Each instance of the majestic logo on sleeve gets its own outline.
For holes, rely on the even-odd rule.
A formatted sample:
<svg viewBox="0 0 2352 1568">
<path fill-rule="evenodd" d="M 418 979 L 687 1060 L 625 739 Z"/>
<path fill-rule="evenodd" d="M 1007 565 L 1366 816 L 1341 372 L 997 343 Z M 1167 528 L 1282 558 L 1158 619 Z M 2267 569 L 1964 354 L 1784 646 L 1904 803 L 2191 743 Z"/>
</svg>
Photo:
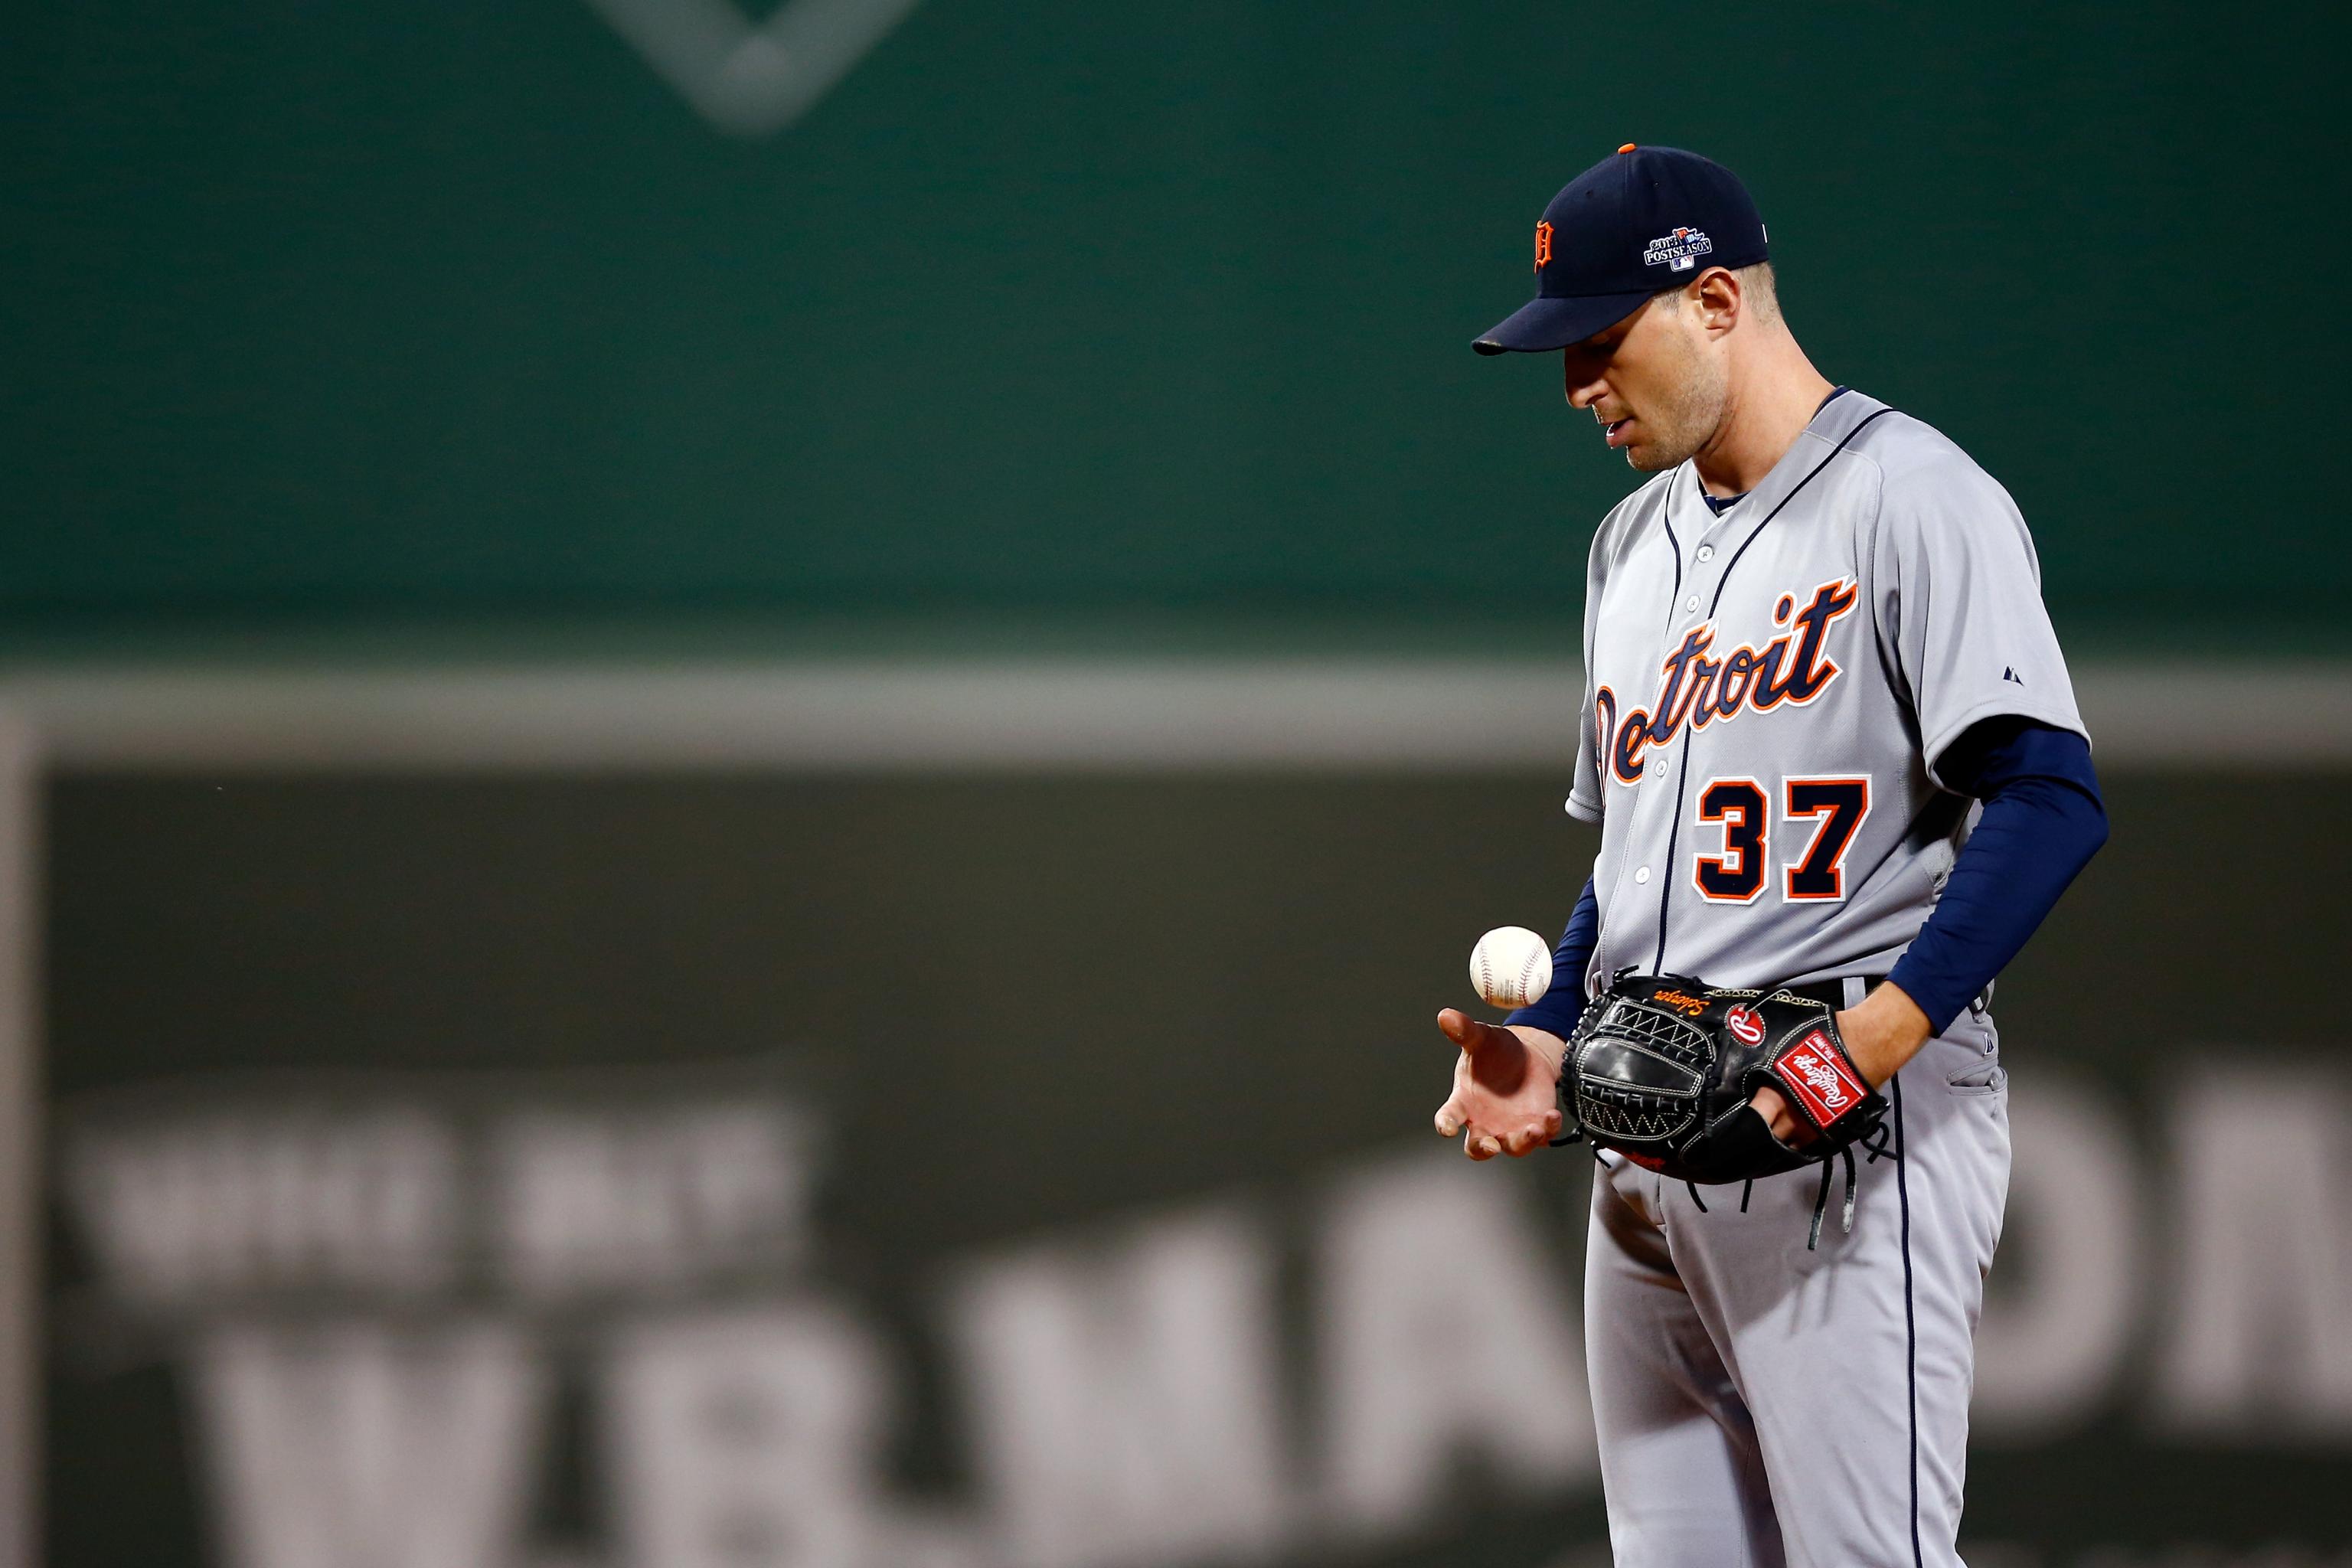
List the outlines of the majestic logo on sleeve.
<svg viewBox="0 0 2352 1568">
<path fill-rule="evenodd" d="M 1616 779 L 1631 784 L 1641 778 L 1645 749 L 1669 743 L 1686 722 L 1694 731 L 1737 717 L 1743 708 L 1760 712 L 1810 703 L 1838 677 L 1842 668 L 1826 655 L 1830 626 L 1858 604 L 1854 582 L 1843 578 L 1816 586 L 1805 606 L 1792 615 L 1793 595 L 1780 597 L 1772 624 L 1788 628 L 1758 648 L 1741 645 L 1719 659 L 1710 657 L 1716 634 L 1712 621 L 1693 628 L 1661 665 L 1661 689 L 1650 709 L 1633 709 L 1619 721 L 1617 698 L 1610 688 L 1601 687 L 1595 697 L 1596 740 Z"/>
</svg>

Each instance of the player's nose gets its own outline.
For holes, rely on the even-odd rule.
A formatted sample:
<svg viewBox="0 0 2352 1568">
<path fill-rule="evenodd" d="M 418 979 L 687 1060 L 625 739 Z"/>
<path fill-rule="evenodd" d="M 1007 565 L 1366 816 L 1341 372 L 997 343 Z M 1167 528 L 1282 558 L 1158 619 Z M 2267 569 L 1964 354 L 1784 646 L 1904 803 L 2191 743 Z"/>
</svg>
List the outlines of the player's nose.
<svg viewBox="0 0 2352 1568">
<path fill-rule="evenodd" d="M 1580 412 L 1596 403 L 1606 389 L 1605 380 L 1599 375 L 1580 381 L 1574 362 L 1570 360 L 1565 362 L 1564 383 L 1566 400 L 1571 407 Z"/>
</svg>

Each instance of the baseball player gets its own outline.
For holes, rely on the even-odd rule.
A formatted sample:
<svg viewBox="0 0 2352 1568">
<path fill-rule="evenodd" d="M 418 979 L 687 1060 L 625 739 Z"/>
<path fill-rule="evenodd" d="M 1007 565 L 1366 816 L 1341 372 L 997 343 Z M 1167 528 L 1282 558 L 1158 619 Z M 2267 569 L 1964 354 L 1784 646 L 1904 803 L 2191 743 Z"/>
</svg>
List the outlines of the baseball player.
<svg viewBox="0 0 2352 1568">
<path fill-rule="evenodd" d="M 2010 1162 L 2005 1086 L 1990 1006 L 1993 981 L 2106 837 L 2099 791 L 2024 521 L 2006 491 L 1928 424 L 1822 376 L 1781 319 L 1758 208 L 1728 170 L 1685 151 L 1625 145 L 1559 191 L 1536 228 L 1537 298 L 1475 342 L 1477 351 L 1560 353 L 1567 399 L 1647 481 L 1604 519 L 1591 545 L 1585 595 L 1583 724 L 1568 812 L 1601 826 L 1601 847 L 1558 947 L 1552 992 L 1496 1026 L 1448 1009 L 1438 1023 L 1461 1052 L 1436 1126 L 1475 1159 L 1527 1153 L 1561 1133 L 1561 1058 L 1590 1001 L 1628 970 L 1824 1004 L 1844 1052 L 1816 1060 L 1832 1111 L 1801 1078 L 1741 1090 L 1711 1136 L 1786 1172 L 1706 1190 L 1599 1147 L 1585 1279 L 1588 1356 L 1611 1535 L 1617 1568 L 1957 1564 L 1974 1329 L 2001 1223 Z M 1830 1166 L 1790 1169 L 1850 1087 L 1884 1110 L 1881 1152 L 1824 1226 Z"/>
</svg>

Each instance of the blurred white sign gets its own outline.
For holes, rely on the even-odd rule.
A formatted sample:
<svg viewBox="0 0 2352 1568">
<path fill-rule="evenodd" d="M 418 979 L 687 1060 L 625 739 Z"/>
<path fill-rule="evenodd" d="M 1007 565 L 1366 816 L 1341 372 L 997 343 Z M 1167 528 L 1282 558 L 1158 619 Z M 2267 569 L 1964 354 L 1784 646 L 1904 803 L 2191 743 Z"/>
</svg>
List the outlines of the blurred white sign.
<svg viewBox="0 0 2352 1568">
<path fill-rule="evenodd" d="M 939 1261 L 932 1289 L 893 1310 L 828 1276 L 814 1194 L 822 1126 L 796 1101 L 687 1078 L 600 1099 L 510 1078 L 488 1102 L 403 1084 L 308 1094 L 247 1083 L 199 1105 L 182 1096 L 114 1103 L 69 1118 L 63 1150 L 66 1216 L 92 1268 L 86 1310 L 178 1362 L 225 1568 L 1143 1568 L 1143 1564 L 1263 1563 L 1428 1537 L 1461 1505 L 1465 1468 L 1533 1505 L 1593 1498 L 1598 1480 L 1573 1265 L 1581 1237 L 1533 1203 L 1535 1186 L 1581 1166 L 1472 1167 L 1444 1145 L 1334 1166 L 1299 1197 L 1217 1197 Z M 2342 1442 L 2352 1426 L 2352 1085 L 2315 1090 L 2239 1051 L 2228 1079 L 2180 1078 L 2171 1142 L 2142 1146 L 2110 1094 L 2059 1077 L 2018 1092 L 2009 1233 L 1980 1330 L 1977 1436 L 1986 1444 L 2039 1443 L 2123 1411 L 2156 1439 Z M 910 1328 L 936 1355 L 957 1495 L 919 1497 L 898 1478 Z M 587 1476 L 597 1540 L 537 1540 L 531 1501 L 567 1463 Z"/>
</svg>

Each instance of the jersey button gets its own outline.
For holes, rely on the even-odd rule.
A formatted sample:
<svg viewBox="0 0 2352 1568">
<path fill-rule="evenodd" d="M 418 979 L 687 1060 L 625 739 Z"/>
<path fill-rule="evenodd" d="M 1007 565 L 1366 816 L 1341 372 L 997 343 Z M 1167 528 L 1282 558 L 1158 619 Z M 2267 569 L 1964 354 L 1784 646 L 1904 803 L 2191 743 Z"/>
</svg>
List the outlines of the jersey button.
<svg viewBox="0 0 2352 1568">
<path fill-rule="evenodd" d="M 1650 879 L 1652 870 L 1646 865 L 1637 868 L 1634 874 L 1634 879 L 1637 885 L 1645 885 Z"/>
<path fill-rule="evenodd" d="M 1686 612 L 1694 613 L 1699 609 L 1699 598 L 1696 595 L 1691 595 L 1685 599 L 1684 607 Z"/>
<path fill-rule="evenodd" d="M 1711 561 L 1715 552 L 1712 545 L 1701 545 L 1696 552 L 1696 558 L 1701 564 Z"/>
</svg>

